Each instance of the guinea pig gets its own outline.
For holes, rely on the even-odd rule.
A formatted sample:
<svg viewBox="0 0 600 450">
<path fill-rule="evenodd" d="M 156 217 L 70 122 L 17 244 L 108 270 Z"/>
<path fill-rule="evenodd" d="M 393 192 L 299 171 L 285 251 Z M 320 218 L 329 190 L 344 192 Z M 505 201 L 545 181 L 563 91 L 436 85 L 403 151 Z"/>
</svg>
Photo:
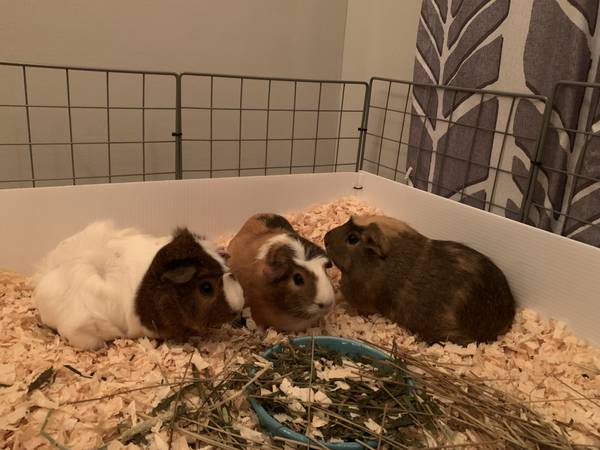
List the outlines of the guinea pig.
<svg viewBox="0 0 600 450">
<path fill-rule="evenodd" d="M 457 242 L 429 239 L 405 223 L 389 216 L 354 216 L 346 223 L 329 231 L 325 237 L 325 244 L 328 255 L 341 272 L 341 291 L 346 300 L 362 314 L 380 313 L 430 344 L 437 342 L 448 341 L 462 345 L 474 342 L 490 342 L 510 329 L 515 315 L 515 302 L 507 281 L 503 273 L 489 258 L 473 249 Z"/>
<path fill-rule="evenodd" d="M 185 228 L 178 228 L 170 237 L 153 237 L 131 228 L 118 230 L 111 221 L 98 221 L 89 225 L 81 231 L 63 241 L 48 255 L 35 276 L 33 299 L 39 311 L 42 322 L 55 330 L 73 346 L 83 349 L 98 349 L 105 342 L 119 337 L 136 338 L 144 336 L 183 341 L 192 335 L 202 334 L 209 327 L 231 320 L 242 310 L 244 301 L 242 288 L 214 247 Z"/>
<path fill-rule="evenodd" d="M 250 308 L 253 319 L 259 327 L 266 328 L 270 326 L 283 331 L 301 331 L 315 323 L 329 311 L 334 303 L 334 291 L 325 269 L 332 265 L 324 250 L 298 234 L 287 220 L 281 216 L 273 214 L 257 214 L 248 219 L 231 241 L 227 249 L 229 266 L 243 287 L 246 303 Z"/>
</svg>

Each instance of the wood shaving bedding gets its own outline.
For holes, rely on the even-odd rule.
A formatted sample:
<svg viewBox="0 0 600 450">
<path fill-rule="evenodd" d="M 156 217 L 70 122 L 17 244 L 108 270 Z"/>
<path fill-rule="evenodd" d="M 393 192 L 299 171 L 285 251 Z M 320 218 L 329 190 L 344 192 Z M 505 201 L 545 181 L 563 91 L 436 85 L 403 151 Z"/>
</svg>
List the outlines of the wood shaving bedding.
<svg viewBox="0 0 600 450">
<path fill-rule="evenodd" d="M 50 441 L 40 433 L 46 419 L 45 432 L 54 442 L 71 449 L 96 448 L 118 437 L 123 421 L 135 425 L 172 391 L 169 383 L 175 383 L 182 377 L 189 360 L 199 369 L 216 375 L 232 360 L 242 362 L 249 359 L 255 350 L 284 340 L 286 336 L 271 330 L 261 334 L 227 325 L 216 331 L 209 340 L 181 345 L 158 342 L 144 338 L 138 340 L 118 339 L 103 349 L 95 352 L 77 350 L 67 345 L 50 330 L 41 325 L 31 298 L 30 278 L 8 271 L 0 272 L 0 414 L 0 448 L 15 449 L 52 448 Z M 345 303 L 340 303 L 320 325 L 301 334 L 332 335 L 363 339 L 389 348 L 394 338 L 398 346 L 414 355 L 435 358 L 439 366 L 456 373 L 480 377 L 492 385 L 516 396 L 550 420 L 567 425 L 568 438 L 574 443 L 600 447 L 600 348 L 588 345 L 569 331 L 564 323 L 553 319 L 543 320 L 535 311 L 520 309 L 510 332 L 494 343 L 461 347 L 453 344 L 428 346 L 416 341 L 412 335 L 378 315 L 359 317 Z M 287 216 L 298 232 L 321 245 L 324 234 L 330 229 L 345 222 L 351 214 L 374 213 L 374 209 L 354 198 L 344 198 L 328 204 L 316 206 Z M 239 400 L 235 404 L 239 408 L 238 429 L 256 440 L 257 421 L 247 402 Z M 147 449 L 168 449 L 168 434 L 158 421 L 149 433 Z M 27 393 L 28 386 L 49 367 L 54 369 L 53 378 L 40 388 Z M 175 435 L 173 449 L 189 449 L 185 435 Z M 134 444 L 123 445 L 112 442 L 108 449 L 141 448 Z M 339 271 L 330 269 L 334 283 L 339 283 Z M 219 244 L 226 245 L 231 236 L 220 238 Z"/>
</svg>

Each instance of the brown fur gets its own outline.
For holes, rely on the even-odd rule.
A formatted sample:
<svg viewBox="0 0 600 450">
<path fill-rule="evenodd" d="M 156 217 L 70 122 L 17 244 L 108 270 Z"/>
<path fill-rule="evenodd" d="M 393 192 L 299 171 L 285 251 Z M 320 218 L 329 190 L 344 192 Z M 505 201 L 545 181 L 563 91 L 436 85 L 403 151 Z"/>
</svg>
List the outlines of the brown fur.
<svg viewBox="0 0 600 450">
<path fill-rule="evenodd" d="M 195 237 L 186 229 L 177 229 L 170 243 L 161 248 L 155 256 L 141 283 L 136 296 L 136 311 L 145 327 L 157 333 L 161 337 L 184 341 L 190 336 L 204 333 L 209 327 L 221 324 L 234 318 L 234 314 L 225 300 L 223 289 L 223 270 L 219 262 L 213 259 L 196 241 Z M 210 283 L 214 291 L 209 296 L 200 290 L 203 283 Z"/>
<path fill-rule="evenodd" d="M 309 256 L 326 256 L 324 250 L 298 235 L 286 219 L 276 214 L 257 214 L 248 219 L 230 243 L 227 250 L 229 255 L 228 264 L 242 286 L 247 306 L 251 309 L 253 319 L 261 327 L 272 326 L 281 330 L 296 331 L 304 329 L 321 316 L 307 312 L 307 307 L 313 304 L 316 290 L 314 274 L 292 261 L 292 250 L 286 245 L 274 245 L 263 260 L 256 260 L 260 249 L 270 238 L 282 234 L 289 235 L 300 242 Z M 292 280 L 293 275 L 299 273 L 303 278 L 305 284 L 301 287 L 295 286 Z"/>
<path fill-rule="evenodd" d="M 354 224 L 360 227 L 364 228 L 373 223 L 377 224 L 382 230 L 387 230 L 387 233 L 400 233 L 413 231 L 406 223 L 399 220 L 394 219 L 390 217 L 379 215 L 365 215 L 363 216 L 354 216 L 352 219 Z"/>
<path fill-rule="evenodd" d="M 341 289 L 344 297 L 362 313 L 367 314 L 378 312 L 418 335 L 427 342 L 431 343 L 449 340 L 459 344 L 492 341 L 510 328 L 515 315 L 515 303 L 506 278 L 499 268 L 488 258 L 475 250 L 457 242 L 433 240 L 427 238 L 403 222 L 389 217 L 372 216 L 353 218 L 343 225 L 329 231 L 325 237 L 326 248 L 329 256 L 342 272 Z M 352 246 L 348 239 L 350 235 L 359 241 Z"/>
</svg>

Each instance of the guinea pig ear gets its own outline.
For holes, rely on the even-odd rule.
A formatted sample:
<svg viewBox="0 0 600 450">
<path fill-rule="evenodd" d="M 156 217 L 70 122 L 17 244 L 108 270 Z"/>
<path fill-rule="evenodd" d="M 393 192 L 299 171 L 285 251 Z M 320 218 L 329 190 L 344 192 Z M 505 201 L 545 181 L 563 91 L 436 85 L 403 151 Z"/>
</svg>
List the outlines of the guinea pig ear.
<svg viewBox="0 0 600 450">
<path fill-rule="evenodd" d="M 362 237 L 365 247 L 370 249 L 376 253 L 379 257 L 384 258 L 388 255 L 390 248 L 390 242 L 388 237 L 384 233 L 379 226 L 375 223 L 371 223 L 362 231 Z"/>
<path fill-rule="evenodd" d="M 285 276 L 289 269 L 292 256 L 292 249 L 285 245 L 277 245 L 279 246 L 274 246 L 270 249 L 265 258 L 265 265 L 263 271 L 266 278 L 270 283 L 278 280 Z"/>
<path fill-rule="evenodd" d="M 184 284 L 189 282 L 195 275 L 197 271 L 196 267 L 191 264 L 185 264 L 166 271 L 162 273 L 161 277 L 161 281 L 165 281 L 167 280 L 175 284 Z"/>
</svg>

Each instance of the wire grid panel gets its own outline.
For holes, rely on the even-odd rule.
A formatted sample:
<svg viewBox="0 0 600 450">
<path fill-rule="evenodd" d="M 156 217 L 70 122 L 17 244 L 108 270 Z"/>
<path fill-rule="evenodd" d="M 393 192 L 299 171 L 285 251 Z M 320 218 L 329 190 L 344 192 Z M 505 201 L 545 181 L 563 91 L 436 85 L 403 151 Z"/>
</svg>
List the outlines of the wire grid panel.
<svg viewBox="0 0 600 450">
<path fill-rule="evenodd" d="M 368 84 L 364 82 L 276 78 L 193 73 L 183 73 L 181 78 L 182 162 L 183 178 L 198 178 L 345 171 L 356 171 L 358 167 Z"/>
<path fill-rule="evenodd" d="M 362 169 L 482 209 L 520 221 L 524 213 L 526 194 L 533 175 L 532 162 L 543 131 L 543 120 L 526 124 L 522 119 L 522 110 L 534 109 L 543 115 L 549 102 L 546 97 L 533 95 L 425 84 L 376 77 L 371 79 L 368 113 L 365 123 L 367 127 L 362 159 Z"/>
<path fill-rule="evenodd" d="M 554 86 L 552 98 L 552 108 L 545 117 L 546 129 L 543 142 L 536 156 L 536 172 L 531 188 L 529 206 L 526 217 L 527 222 L 534 225 L 595 246 L 600 247 L 600 84 L 569 81 L 561 81 Z"/>
<path fill-rule="evenodd" d="M 177 99 L 178 77 L 176 73 L 101 69 L 10 63 L 0 63 L 0 188 L 45 186 L 167 179 L 176 178 L 177 152 Z"/>
</svg>

